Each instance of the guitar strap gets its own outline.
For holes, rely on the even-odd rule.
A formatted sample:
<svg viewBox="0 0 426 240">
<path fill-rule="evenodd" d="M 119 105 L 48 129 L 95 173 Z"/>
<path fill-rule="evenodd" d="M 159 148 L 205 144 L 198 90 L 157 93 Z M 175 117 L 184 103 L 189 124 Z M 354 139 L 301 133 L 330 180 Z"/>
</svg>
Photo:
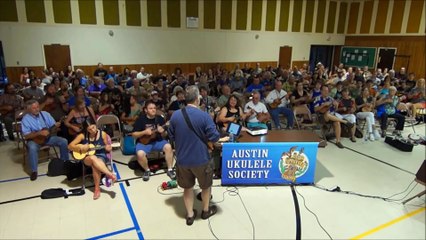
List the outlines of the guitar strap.
<svg viewBox="0 0 426 240">
<path fill-rule="evenodd" d="M 182 113 L 186 122 L 188 126 L 196 135 L 207 147 L 207 149 L 209 148 L 207 143 L 195 130 L 190 120 L 187 112 L 186 111 L 186 107 L 182 109 Z"/>
<path fill-rule="evenodd" d="M 49 129 L 51 128 L 47 125 L 47 124 L 46 120 L 43 114 L 42 115 L 42 111 L 40 111 L 40 116 L 42 117 L 44 124 L 48 130 Z"/>
</svg>

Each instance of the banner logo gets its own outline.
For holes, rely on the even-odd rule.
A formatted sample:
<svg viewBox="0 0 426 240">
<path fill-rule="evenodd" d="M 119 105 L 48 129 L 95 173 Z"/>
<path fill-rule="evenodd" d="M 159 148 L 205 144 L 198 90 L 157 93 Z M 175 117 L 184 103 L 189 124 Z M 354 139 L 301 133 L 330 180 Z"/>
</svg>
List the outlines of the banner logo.
<svg viewBox="0 0 426 240">
<path fill-rule="evenodd" d="M 288 152 L 283 152 L 280 159 L 279 164 L 279 169 L 281 173 L 281 177 L 286 180 L 294 182 L 296 181 L 296 179 L 304 175 L 307 171 L 309 167 L 309 161 L 308 157 L 304 154 L 304 150 L 303 146 L 300 150 L 296 152 L 297 146 L 292 146 Z"/>
</svg>

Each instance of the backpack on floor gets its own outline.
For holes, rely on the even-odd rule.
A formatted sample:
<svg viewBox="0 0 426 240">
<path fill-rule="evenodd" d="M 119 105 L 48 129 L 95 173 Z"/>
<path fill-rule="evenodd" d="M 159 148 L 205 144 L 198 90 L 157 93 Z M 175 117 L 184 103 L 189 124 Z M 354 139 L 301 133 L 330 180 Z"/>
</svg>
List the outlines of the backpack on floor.
<svg viewBox="0 0 426 240">
<path fill-rule="evenodd" d="M 135 155 L 136 151 L 135 146 L 136 146 L 135 141 L 135 139 L 131 136 L 126 135 L 123 139 L 123 147 L 122 151 L 123 155 Z"/>
<path fill-rule="evenodd" d="M 52 158 L 54 159 L 51 159 L 48 165 L 48 169 L 47 176 L 56 176 L 65 175 L 64 161 L 60 159 L 56 158 Z"/>
</svg>

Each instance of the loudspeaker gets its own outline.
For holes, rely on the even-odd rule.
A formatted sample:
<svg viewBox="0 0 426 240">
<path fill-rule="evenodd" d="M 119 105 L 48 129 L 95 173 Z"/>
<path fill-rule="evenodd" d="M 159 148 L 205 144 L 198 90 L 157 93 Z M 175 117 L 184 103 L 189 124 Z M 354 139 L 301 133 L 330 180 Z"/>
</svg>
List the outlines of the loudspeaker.
<svg viewBox="0 0 426 240">
<path fill-rule="evenodd" d="M 426 183 L 426 160 L 424 160 L 421 166 L 416 174 L 416 180 L 421 181 L 421 182 Z"/>
</svg>

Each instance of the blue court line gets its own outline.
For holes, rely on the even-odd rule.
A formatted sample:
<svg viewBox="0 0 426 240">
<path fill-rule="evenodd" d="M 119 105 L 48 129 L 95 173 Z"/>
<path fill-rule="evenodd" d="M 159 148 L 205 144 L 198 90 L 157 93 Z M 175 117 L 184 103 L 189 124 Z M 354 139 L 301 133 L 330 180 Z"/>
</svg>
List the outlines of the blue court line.
<svg viewBox="0 0 426 240">
<path fill-rule="evenodd" d="M 10 182 L 22 180 L 31 178 L 28 176 L 29 177 L 25 177 L 10 179 L 4 180 L 0 180 L 0 183 Z M 46 176 L 48 174 L 42 174 L 38 175 L 38 177 L 42 176 Z"/>
<path fill-rule="evenodd" d="M 134 225 L 134 229 L 136 230 L 138 237 L 141 240 L 145 239 L 144 238 L 142 233 L 138 222 L 132 207 L 131 203 L 129 199 L 123 183 L 119 183 L 120 187 L 122 193 L 128 209 L 130 215 L 132 219 Z M 121 179 L 120 175 L 116 166 L 116 164 L 113 164 L 114 171 L 115 171 L 117 175 L 117 179 Z"/>
<path fill-rule="evenodd" d="M 105 234 L 89 238 L 86 239 L 89 240 L 101 239 L 116 235 L 127 232 L 133 230 L 135 230 L 135 227 L 130 227 L 132 228 L 128 228 L 120 230 Z"/>
</svg>

